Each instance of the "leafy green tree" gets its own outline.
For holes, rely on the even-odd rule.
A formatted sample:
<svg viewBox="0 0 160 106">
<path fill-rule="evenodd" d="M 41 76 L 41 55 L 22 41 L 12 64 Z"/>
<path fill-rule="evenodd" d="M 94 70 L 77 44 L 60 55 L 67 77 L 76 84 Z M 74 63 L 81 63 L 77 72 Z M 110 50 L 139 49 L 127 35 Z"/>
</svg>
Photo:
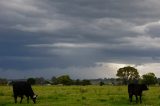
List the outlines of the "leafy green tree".
<svg viewBox="0 0 160 106">
<path fill-rule="evenodd" d="M 86 85 L 91 85 L 91 84 L 90 80 L 87 80 L 85 79 L 81 81 L 81 85 L 85 86 Z"/>
<path fill-rule="evenodd" d="M 34 85 L 35 85 L 36 81 L 35 78 L 28 78 L 27 81 L 29 84 Z"/>
<path fill-rule="evenodd" d="M 45 79 L 42 77 L 37 77 L 36 79 L 35 77 L 35 82 L 36 84 L 41 85 L 45 84 Z"/>
<path fill-rule="evenodd" d="M 51 79 L 52 84 L 55 84 L 56 82 L 56 77 L 54 75 Z"/>
<path fill-rule="evenodd" d="M 105 84 L 103 81 L 100 81 L 99 85 L 102 86 Z"/>
<path fill-rule="evenodd" d="M 73 81 L 72 80 L 69 76 L 70 75 L 63 75 L 57 78 L 56 79 L 56 84 L 71 85 Z"/>
<path fill-rule="evenodd" d="M 78 78 L 75 82 L 75 85 L 80 85 L 81 83 L 81 82 Z"/>
<path fill-rule="evenodd" d="M 121 79 L 123 80 L 123 84 L 125 84 L 125 85 L 131 80 L 138 79 L 139 77 L 139 73 L 136 68 L 128 66 L 126 67 L 125 67 L 118 69 L 116 76 L 117 76 Z"/>
<path fill-rule="evenodd" d="M 154 73 L 151 72 L 143 75 L 142 76 L 142 82 L 147 84 L 148 85 L 156 84 L 157 83 L 157 79 Z"/>
<path fill-rule="evenodd" d="M 1 79 L 0 77 L 0 85 L 7 85 L 7 79 Z"/>
</svg>

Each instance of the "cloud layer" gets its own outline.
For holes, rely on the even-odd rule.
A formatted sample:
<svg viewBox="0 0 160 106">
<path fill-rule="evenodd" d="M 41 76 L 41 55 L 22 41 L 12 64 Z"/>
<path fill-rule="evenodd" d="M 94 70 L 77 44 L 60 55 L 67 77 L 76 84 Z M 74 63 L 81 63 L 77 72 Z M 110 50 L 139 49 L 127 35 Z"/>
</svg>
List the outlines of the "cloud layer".
<svg viewBox="0 0 160 106">
<path fill-rule="evenodd" d="M 0 3 L 0 45 L 0 65 L 1 77 L 5 77 L 20 78 L 33 76 L 40 76 L 45 74 L 45 77 L 51 77 L 51 75 L 69 74 L 76 78 L 88 78 L 111 77 L 115 77 L 116 70 L 118 70 L 119 66 L 125 66 L 129 64 L 134 65 L 139 69 L 140 73 L 150 72 L 151 71 L 157 73 L 157 77 L 159 75 L 158 70 L 158 65 L 160 61 L 160 48 L 159 44 L 160 40 L 160 17 L 159 12 L 160 2 L 157 0 L 147 0 L 143 1 L 135 0 L 130 1 L 126 0 L 117 1 L 115 0 L 74 0 L 75 1 L 69 0 L 29 0 L 1 0 Z M 104 63 L 101 65 L 98 63 Z M 151 69 L 146 67 L 152 67 Z"/>
</svg>

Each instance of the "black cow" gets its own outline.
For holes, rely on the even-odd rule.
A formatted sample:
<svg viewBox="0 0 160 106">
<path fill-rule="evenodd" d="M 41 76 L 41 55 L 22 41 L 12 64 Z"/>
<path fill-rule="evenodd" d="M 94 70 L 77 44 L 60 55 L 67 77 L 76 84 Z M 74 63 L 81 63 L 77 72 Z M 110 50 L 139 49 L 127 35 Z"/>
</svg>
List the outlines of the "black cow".
<svg viewBox="0 0 160 106">
<path fill-rule="evenodd" d="M 129 84 L 128 86 L 128 90 L 130 102 L 132 102 L 132 96 L 135 95 L 136 99 L 136 103 L 138 103 L 138 95 L 140 98 L 140 103 L 142 103 L 142 91 L 147 90 L 148 90 L 147 86 L 144 84 Z"/>
<path fill-rule="evenodd" d="M 30 84 L 28 82 L 22 81 L 16 81 L 18 82 L 13 82 L 13 91 L 14 95 L 15 103 L 17 103 L 17 97 L 21 97 L 20 103 L 22 103 L 23 96 L 25 95 L 27 98 L 27 103 L 29 103 L 29 96 L 33 101 L 35 104 L 36 102 L 37 95 L 35 95 L 32 89 Z"/>
</svg>

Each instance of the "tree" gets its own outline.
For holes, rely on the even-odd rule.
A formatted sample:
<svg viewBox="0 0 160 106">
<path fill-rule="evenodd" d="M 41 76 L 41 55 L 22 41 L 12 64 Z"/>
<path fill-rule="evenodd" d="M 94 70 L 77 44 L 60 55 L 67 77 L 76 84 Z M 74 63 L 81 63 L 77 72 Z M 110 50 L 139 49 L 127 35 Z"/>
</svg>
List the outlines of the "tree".
<svg viewBox="0 0 160 106">
<path fill-rule="evenodd" d="M 28 78 L 27 81 L 29 84 L 34 85 L 35 85 L 36 81 L 35 78 Z"/>
<path fill-rule="evenodd" d="M 81 83 L 82 82 L 78 79 L 76 80 L 75 81 L 75 85 L 80 85 Z"/>
<path fill-rule="evenodd" d="M 0 77 L 0 85 L 7 85 L 7 79 L 1 79 Z"/>
<path fill-rule="evenodd" d="M 61 76 L 56 79 L 56 84 L 71 85 L 73 81 L 71 80 L 73 79 L 69 79 L 71 78 L 67 75 L 63 75 Z"/>
<path fill-rule="evenodd" d="M 90 80 L 85 79 L 81 81 L 81 83 L 84 87 L 86 85 L 91 85 L 91 84 Z"/>
<path fill-rule="evenodd" d="M 100 81 L 99 85 L 102 86 L 105 84 L 103 81 Z"/>
<path fill-rule="evenodd" d="M 55 84 L 56 82 L 56 77 L 54 75 L 51 79 L 52 84 Z"/>
<path fill-rule="evenodd" d="M 151 72 L 143 75 L 142 76 L 142 82 L 148 85 L 155 84 L 157 83 L 157 79 L 154 73 Z"/>
<path fill-rule="evenodd" d="M 35 78 L 35 83 L 39 85 L 41 85 L 45 84 L 45 79 L 42 77 L 37 77 L 39 78 Z"/>
<path fill-rule="evenodd" d="M 126 67 L 125 67 L 118 69 L 116 76 L 117 76 L 121 79 L 123 80 L 123 84 L 125 84 L 126 85 L 128 81 L 133 81 L 134 79 L 138 79 L 139 77 L 139 72 L 137 71 L 138 70 L 133 67 L 128 66 Z"/>
</svg>

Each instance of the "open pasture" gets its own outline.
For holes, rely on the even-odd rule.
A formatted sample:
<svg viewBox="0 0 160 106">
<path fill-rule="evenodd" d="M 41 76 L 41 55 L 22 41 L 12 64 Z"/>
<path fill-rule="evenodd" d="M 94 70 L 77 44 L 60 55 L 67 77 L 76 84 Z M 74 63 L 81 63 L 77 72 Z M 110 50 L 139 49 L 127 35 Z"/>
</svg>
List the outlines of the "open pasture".
<svg viewBox="0 0 160 106">
<path fill-rule="evenodd" d="M 26 98 L 24 98 L 22 104 L 19 104 L 20 97 L 19 99 L 18 97 L 18 104 L 15 104 L 14 102 L 12 90 L 12 86 L 0 86 L 0 106 L 132 106 L 160 106 L 160 87 L 156 86 L 149 87 L 149 90 L 143 92 L 142 100 L 142 104 L 138 103 L 137 105 L 135 102 L 135 97 L 134 99 L 133 97 L 134 101 L 131 105 L 129 102 L 127 88 L 127 86 L 96 86 L 93 85 L 89 86 L 34 86 L 32 87 L 35 93 L 38 94 L 37 103 L 38 104 L 33 104 L 33 103 L 30 99 L 30 103 L 28 104 L 27 104 Z"/>
</svg>

